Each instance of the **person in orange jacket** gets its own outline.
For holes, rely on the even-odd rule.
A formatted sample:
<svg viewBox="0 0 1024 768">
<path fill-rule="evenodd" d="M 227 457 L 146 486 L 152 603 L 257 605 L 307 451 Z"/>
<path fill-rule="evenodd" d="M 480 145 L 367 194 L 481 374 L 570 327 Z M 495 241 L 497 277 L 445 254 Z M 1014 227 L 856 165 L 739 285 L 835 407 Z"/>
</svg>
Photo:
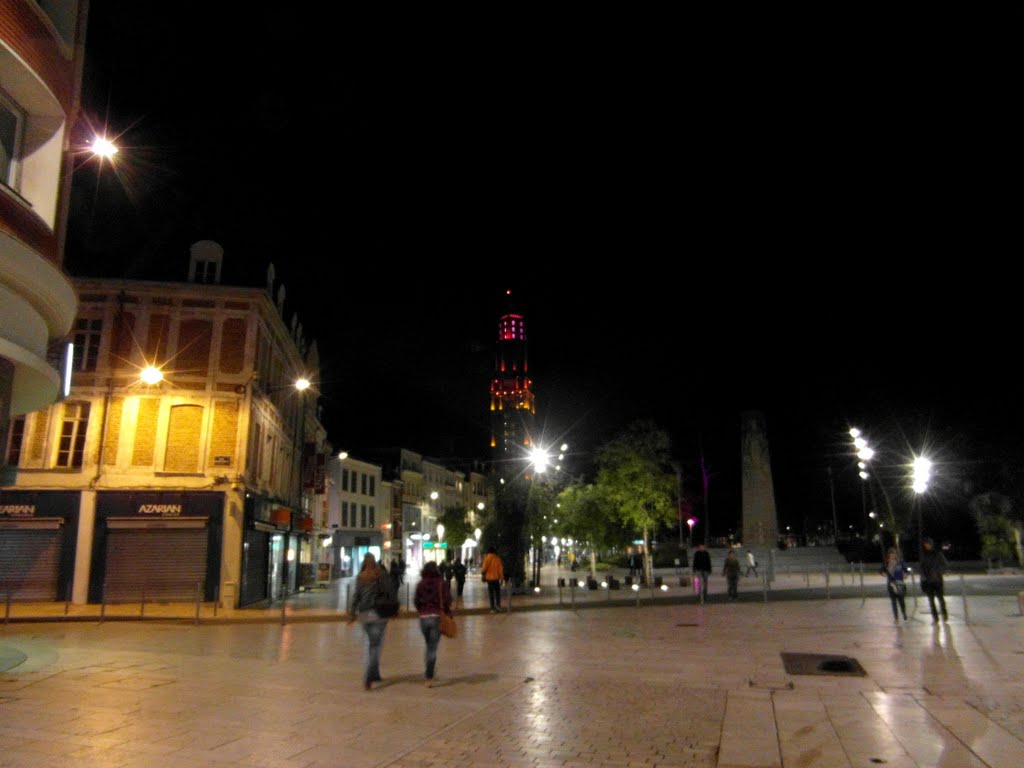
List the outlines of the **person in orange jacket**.
<svg viewBox="0 0 1024 768">
<path fill-rule="evenodd" d="M 497 554 L 493 545 L 488 550 L 481 567 L 482 580 L 487 583 L 490 602 L 491 612 L 495 613 L 501 611 L 501 605 L 500 584 L 504 579 L 503 564 L 501 558 Z"/>
</svg>

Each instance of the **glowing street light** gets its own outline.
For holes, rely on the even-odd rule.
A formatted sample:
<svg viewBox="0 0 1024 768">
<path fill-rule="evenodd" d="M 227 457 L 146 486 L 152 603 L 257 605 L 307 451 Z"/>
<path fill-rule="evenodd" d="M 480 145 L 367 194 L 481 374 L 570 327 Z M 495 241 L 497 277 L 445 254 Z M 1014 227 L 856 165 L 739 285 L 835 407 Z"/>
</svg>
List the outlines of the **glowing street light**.
<svg viewBox="0 0 1024 768">
<path fill-rule="evenodd" d="M 912 467 L 912 488 L 918 494 L 923 493 L 927 490 L 930 477 L 931 469 L 933 465 L 931 461 L 923 456 L 919 456 L 914 459 Z"/>
<path fill-rule="evenodd" d="M 139 377 L 142 382 L 148 385 L 156 385 L 164 379 L 162 371 L 154 366 L 150 365 L 147 366 L 140 372 Z"/>
<path fill-rule="evenodd" d="M 96 136 L 94 139 L 90 149 L 94 155 L 104 159 L 110 159 L 119 151 L 117 146 L 105 137 Z"/>
<path fill-rule="evenodd" d="M 305 391 L 311 386 L 311 382 L 306 377 L 299 377 L 294 383 L 295 389 L 301 392 Z"/>
<path fill-rule="evenodd" d="M 534 467 L 537 473 L 542 473 L 546 470 L 550 458 L 548 452 L 544 449 L 540 447 L 535 447 L 530 452 L 530 460 Z"/>
</svg>

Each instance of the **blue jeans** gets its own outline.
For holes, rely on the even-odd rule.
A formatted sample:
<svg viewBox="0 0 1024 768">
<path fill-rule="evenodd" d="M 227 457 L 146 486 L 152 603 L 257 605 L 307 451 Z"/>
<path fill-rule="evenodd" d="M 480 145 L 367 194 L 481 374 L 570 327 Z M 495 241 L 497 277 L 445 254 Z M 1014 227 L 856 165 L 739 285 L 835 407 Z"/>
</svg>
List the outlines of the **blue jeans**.
<svg viewBox="0 0 1024 768">
<path fill-rule="evenodd" d="M 364 679 L 365 683 L 381 681 L 379 666 L 383 638 L 388 620 L 364 621 L 363 625 L 368 641 L 366 663 L 366 670 Z"/>
<path fill-rule="evenodd" d="M 433 679 L 437 654 L 437 650 L 441 635 L 439 626 L 440 618 L 439 616 L 420 617 L 420 628 L 426 642 L 425 661 L 425 677 L 428 681 Z"/>
</svg>

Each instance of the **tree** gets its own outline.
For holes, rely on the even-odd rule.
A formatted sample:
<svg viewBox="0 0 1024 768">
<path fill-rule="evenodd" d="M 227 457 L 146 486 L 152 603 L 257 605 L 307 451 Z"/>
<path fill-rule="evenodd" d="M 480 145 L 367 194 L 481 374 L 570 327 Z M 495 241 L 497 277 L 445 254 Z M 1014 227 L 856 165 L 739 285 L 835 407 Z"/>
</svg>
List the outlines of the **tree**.
<svg viewBox="0 0 1024 768">
<path fill-rule="evenodd" d="M 596 484 L 598 493 L 610 504 L 614 515 L 631 527 L 641 532 L 645 550 L 645 574 L 649 583 L 653 583 L 649 543 L 651 534 L 661 525 L 671 523 L 676 513 L 675 496 L 677 480 L 670 458 L 670 441 L 668 435 L 649 421 L 639 421 L 599 450 L 597 460 L 599 470 Z"/>
<path fill-rule="evenodd" d="M 466 540 L 471 537 L 472 533 L 468 520 L 467 510 L 457 505 L 446 507 L 437 522 L 444 525 L 444 538 L 449 544 L 448 552 L 461 547 Z M 446 554 L 446 559 L 450 559 Z"/>
<path fill-rule="evenodd" d="M 1023 523 L 1019 515 L 1014 515 L 1014 506 L 1012 500 L 1003 494 L 990 492 L 974 496 L 969 503 L 970 511 L 975 518 L 982 544 L 981 555 L 985 560 L 1008 561 L 1015 553 L 1019 564 L 1024 564 L 1024 556 L 1021 543 Z"/>
<path fill-rule="evenodd" d="M 494 511 L 483 527 L 483 538 L 482 545 L 486 548 L 493 546 L 502 559 L 506 578 L 516 587 L 521 587 L 525 580 L 525 562 L 528 542 L 527 515 L 530 486 L 529 481 L 520 476 L 505 483 L 495 486 Z"/>
<path fill-rule="evenodd" d="M 621 535 L 621 529 L 615 524 L 605 499 L 595 485 L 577 482 L 568 486 L 558 496 L 560 528 L 574 539 L 586 545 L 590 551 L 591 576 L 596 578 L 597 551 L 613 545 Z"/>
</svg>

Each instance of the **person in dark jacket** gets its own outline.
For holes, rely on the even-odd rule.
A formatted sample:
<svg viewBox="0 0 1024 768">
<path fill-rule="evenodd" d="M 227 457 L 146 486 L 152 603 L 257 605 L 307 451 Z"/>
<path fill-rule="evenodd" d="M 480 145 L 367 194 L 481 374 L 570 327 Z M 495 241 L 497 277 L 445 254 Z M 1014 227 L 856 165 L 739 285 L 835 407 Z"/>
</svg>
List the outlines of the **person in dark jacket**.
<svg viewBox="0 0 1024 768">
<path fill-rule="evenodd" d="M 738 598 L 738 583 L 740 575 L 740 563 L 736 556 L 735 551 L 730 549 L 727 555 L 723 568 L 723 574 L 726 578 L 728 587 L 728 594 L 729 598 L 734 600 Z"/>
<path fill-rule="evenodd" d="M 452 571 L 456 582 L 457 590 L 457 597 L 462 598 L 467 575 L 467 567 L 459 558 L 452 567 Z"/>
<path fill-rule="evenodd" d="M 702 597 L 706 599 L 708 592 L 708 580 L 712 570 L 710 555 L 705 549 L 703 544 L 698 544 L 694 553 L 692 561 L 692 570 L 695 578 L 700 578 L 700 588 Z"/>
<path fill-rule="evenodd" d="M 949 564 L 942 552 L 934 548 L 934 541 L 930 538 L 925 538 L 922 542 L 922 552 L 920 561 L 921 573 L 921 589 L 927 595 L 934 624 L 939 622 L 939 614 L 936 604 L 936 598 L 941 607 L 942 621 L 948 621 L 948 615 L 944 595 L 943 574 L 949 570 Z"/>
<path fill-rule="evenodd" d="M 427 688 L 433 686 L 438 645 L 441 637 L 439 624 L 442 612 L 451 616 L 451 594 L 447 582 L 443 579 L 436 563 L 428 561 L 421 571 L 421 577 L 415 592 L 414 603 L 419 615 L 420 627 L 426 643 L 425 660 L 425 680 Z"/>
<path fill-rule="evenodd" d="M 358 576 L 356 580 L 349 608 L 350 624 L 358 618 L 364 629 L 367 639 L 366 666 L 364 676 L 364 690 L 371 690 L 372 683 L 382 681 L 379 669 L 382 643 L 388 619 L 378 615 L 375 609 L 375 602 L 378 592 L 389 587 L 382 583 L 390 578 L 382 566 L 378 565 L 373 554 L 366 553 Z"/>
</svg>

